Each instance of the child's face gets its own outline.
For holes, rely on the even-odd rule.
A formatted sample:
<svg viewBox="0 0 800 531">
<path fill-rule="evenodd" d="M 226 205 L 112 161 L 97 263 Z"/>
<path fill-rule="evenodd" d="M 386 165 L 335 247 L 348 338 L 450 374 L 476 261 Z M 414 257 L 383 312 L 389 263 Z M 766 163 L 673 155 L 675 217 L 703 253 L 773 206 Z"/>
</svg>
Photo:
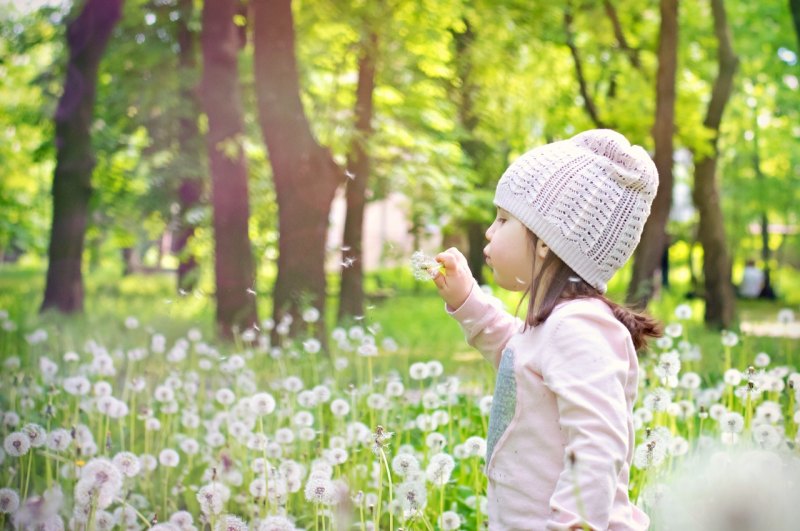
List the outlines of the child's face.
<svg viewBox="0 0 800 531">
<path fill-rule="evenodd" d="M 495 282 L 503 288 L 513 291 L 525 291 L 532 281 L 533 252 L 527 234 L 527 228 L 516 218 L 504 210 L 498 208 L 496 219 L 488 229 L 486 235 L 489 242 L 484 249 L 487 264 L 493 269 Z"/>
</svg>

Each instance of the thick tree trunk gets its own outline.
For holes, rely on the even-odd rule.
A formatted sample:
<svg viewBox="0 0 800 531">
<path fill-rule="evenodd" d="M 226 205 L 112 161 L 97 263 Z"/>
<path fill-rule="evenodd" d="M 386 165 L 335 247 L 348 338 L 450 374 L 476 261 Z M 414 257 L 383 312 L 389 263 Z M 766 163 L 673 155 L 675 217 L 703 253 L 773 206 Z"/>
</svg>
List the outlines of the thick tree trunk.
<svg viewBox="0 0 800 531">
<path fill-rule="evenodd" d="M 273 292 L 274 318 L 281 319 L 284 314 L 294 315 L 293 332 L 302 324 L 297 317 L 305 306 L 313 306 L 325 315 L 326 281 L 324 266 L 328 218 L 331 204 L 336 188 L 345 178 L 344 172 L 337 166 L 328 149 L 319 145 L 313 136 L 300 99 L 300 90 L 294 46 L 295 38 L 290 0 L 261 0 L 253 4 L 254 28 L 254 61 L 260 124 L 270 157 L 279 209 L 279 246 L 278 273 Z M 324 340 L 325 328 L 323 321 L 317 328 L 318 335 Z"/>
<path fill-rule="evenodd" d="M 630 304 L 640 307 L 645 307 L 655 291 L 656 274 L 668 244 L 666 229 L 672 199 L 673 177 L 673 143 L 678 37 L 678 0 L 661 0 L 661 22 L 658 55 L 659 62 L 656 85 L 656 114 L 652 133 L 655 146 L 654 160 L 659 176 L 658 190 L 651 209 L 651 213 L 645 225 L 640 243 L 634 257 L 632 279 L 628 289 L 627 299 Z"/>
<path fill-rule="evenodd" d="M 346 200 L 347 208 L 343 233 L 341 284 L 339 297 L 338 318 L 340 322 L 349 317 L 364 315 L 363 264 L 363 221 L 366 200 L 365 196 L 370 169 L 370 164 L 367 148 L 367 144 L 372 131 L 371 122 L 373 111 L 373 95 L 375 84 L 375 68 L 377 49 L 377 34 L 371 32 L 362 47 L 359 63 L 359 74 L 356 93 L 355 113 L 356 125 L 348 159 L 349 180 L 346 187 Z"/>
<path fill-rule="evenodd" d="M 716 166 L 718 155 L 717 137 L 723 112 L 732 91 L 733 79 L 739 61 L 732 48 L 723 0 L 711 0 L 715 32 L 718 42 L 718 60 L 719 70 L 713 88 L 704 125 L 715 133 L 712 141 L 712 154 L 697 161 L 695 168 L 695 183 L 693 193 L 693 198 L 699 212 L 698 236 L 704 251 L 703 261 L 705 310 L 705 323 L 712 326 L 727 328 L 732 324 L 735 313 L 735 297 L 731 274 L 731 261 L 728 253 L 719 193 L 716 178 Z"/>
<path fill-rule="evenodd" d="M 53 308 L 65 313 L 80 312 L 83 308 L 83 287 L 81 265 L 91 192 L 91 178 L 95 163 L 91 145 L 90 128 L 92 124 L 98 67 L 112 32 L 121 15 L 123 0 L 87 0 L 79 16 L 68 24 L 67 41 L 69 49 L 69 59 L 64 89 L 55 114 L 55 144 L 57 152 L 52 192 L 53 200 L 53 217 L 48 257 L 49 261 L 42 311 Z"/>
<path fill-rule="evenodd" d="M 253 260 L 248 231 L 249 214 L 247 168 L 242 142 L 243 133 L 242 106 L 237 65 L 237 58 L 240 42 L 238 31 L 233 19 L 240 3 L 236 0 L 216 0 L 204 3 L 202 18 L 202 45 L 204 68 L 201 86 L 203 106 L 208 118 L 207 148 L 212 179 L 212 201 L 214 215 L 216 296 L 217 304 L 216 318 L 219 331 L 223 337 L 230 338 L 237 330 L 242 330 L 255 324 L 257 320 L 255 298 L 248 290 L 253 287 L 254 277 Z"/>
<path fill-rule="evenodd" d="M 178 188 L 179 222 L 173 242 L 172 250 L 179 258 L 177 285 L 179 290 L 191 291 L 195 288 L 198 278 L 198 264 L 195 257 L 187 248 L 187 244 L 194 234 L 195 226 L 187 217 L 187 212 L 199 205 L 203 191 L 203 181 L 199 173 L 198 161 L 202 144 L 197 124 L 198 108 L 195 95 L 195 85 L 196 63 L 195 44 L 196 34 L 188 27 L 193 11 L 193 0 L 180 0 L 178 5 L 180 16 L 177 22 L 177 37 L 180 48 L 178 65 L 182 108 L 180 114 L 178 140 L 180 156 L 184 162 L 182 166 L 187 169 L 187 174 L 182 178 Z"/>
</svg>

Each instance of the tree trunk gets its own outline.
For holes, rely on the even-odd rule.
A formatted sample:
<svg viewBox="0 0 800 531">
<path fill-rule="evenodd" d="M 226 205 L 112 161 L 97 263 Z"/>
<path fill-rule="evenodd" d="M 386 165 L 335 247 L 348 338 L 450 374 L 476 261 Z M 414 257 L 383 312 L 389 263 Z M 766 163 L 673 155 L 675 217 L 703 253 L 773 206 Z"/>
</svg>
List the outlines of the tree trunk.
<svg viewBox="0 0 800 531">
<path fill-rule="evenodd" d="M 764 283 L 759 297 L 770 299 L 775 299 L 775 293 L 771 283 L 771 271 L 770 267 L 771 253 L 769 242 L 769 221 L 767 209 L 763 200 L 763 191 L 765 190 L 764 179 L 764 175 L 761 169 L 760 161 L 759 140 L 758 110 L 754 108 L 753 117 L 753 130 L 754 134 L 753 141 L 753 163 L 757 181 L 759 184 L 759 188 L 761 203 L 761 228 L 760 232 L 762 249 L 761 252 L 764 274 Z"/>
<path fill-rule="evenodd" d="M 373 94 L 375 83 L 375 68 L 377 49 L 377 34 L 371 32 L 362 46 L 356 95 L 355 111 L 356 125 L 348 159 L 349 179 L 346 188 L 346 201 L 347 207 L 343 235 L 341 282 L 339 298 L 338 319 L 340 323 L 348 317 L 360 316 L 364 314 L 363 264 L 363 219 L 366 200 L 365 196 L 370 169 L 370 163 L 367 151 L 367 143 L 372 131 L 371 122 L 373 111 Z"/>
<path fill-rule="evenodd" d="M 718 136 L 722 114 L 731 94 L 734 75 L 739 61 L 732 48 L 723 0 L 711 0 L 715 32 L 718 42 L 718 59 L 719 71 L 713 87 L 704 126 L 713 131 L 712 154 L 699 160 L 696 164 L 693 198 L 699 212 L 698 236 L 704 251 L 703 261 L 705 310 L 705 321 L 707 325 L 726 328 L 731 326 L 735 312 L 735 296 L 731 275 L 731 262 L 728 253 L 719 193 L 716 178 L 716 166 L 718 155 Z"/>
<path fill-rule="evenodd" d="M 213 223 L 215 239 L 216 317 L 219 333 L 229 339 L 239 330 L 255 325 L 257 319 L 255 299 L 248 290 L 253 287 L 254 277 L 253 260 L 248 231 L 249 214 L 247 168 L 242 142 L 243 134 L 242 106 L 237 65 L 237 58 L 240 42 L 238 30 L 233 20 L 240 3 L 236 0 L 217 0 L 204 3 L 202 15 L 202 47 L 204 68 L 201 86 L 203 106 L 208 118 L 208 132 L 206 141 L 212 180 Z"/>
<path fill-rule="evenodd" d="M 196 34 L 188 27 L 193 11 L 193 0 L 180 0 L 178 6 L 180 16 L 177 22 L 177 36 L 180 49 L 178 61 L 182 110 L 180 114 L 178 142 L 182 167 L 188 172 L 181 179 L 178 189 L 179 218 L 172 250 L 179 258 L 177 285 L 179 290 L 191 291 L 195 288 L 198 280 L 198 264 L 195 257 L 187 248 L 187 243 L 194 234 L 195 224 L 187 219 L 187 212 L 199 205 L 203 190 L 203 181 L 199 173 L 200 168 L 196 162 L 199 158 L 202 143 L 197 124 L 198 108 L 195 95 L 195 85 L 196 63 L 195 44 Z"/>
<path fill-rule="evenodd" d="M 655 147 L 654 160 L 659 176 L 658 190 L 652 206 L 650 215 L 644 227 L 640 243 L 634 257 L 632 279 L 628 288 L 627 299 L 630 304 L 644 308 L 655 292 L 656 273 L 661 264 L 664 253 L 669 244 L 666 229 L 672 199 L 673 177 L 673 143 L 678 37 L 678 0 L 661 0 L 661 22 L 658 55 L 658 68 L 656 86 L 656 108 L 654 125 L 652 131 Z"/>
<path fill-rule="evenodd" d="M 99 64 L 113 30 L 121 15 L 123 0 L 87 0 L 78 17 L 68 24 L 67 41 L 69 49 L 69 59 L 64 89 L 55 114 L 55 146 L 57 150 L 52 192 L 53 200 L 53 216 L 48 256 L 49 262 L 42 311 L 53 308 L 65 313 L 81 312 L 83 308 L 83 287 L 81 265 L 91 192 L 91 178 L 95 163 L 91 145 L 90 128 L 92 124 Z"/>
<path fill-rule="evenodd" d="M 294 46 L 295 42 L 291 0 L 262 0 L 253 4 L 254 28 L 254 62 L 260 125 L 269 152 L 279 209 L 279 246 L 278 273 L 273 292 L 274 317 L 277 321 L 287 314 L 294 316 L 292 332 L 296 332 L 302 324 L 297 317 L 304 307 L 313 306 L 325 316 L 326 282 L 324 264 L 329 211 L 336 188 L 345 178 L 344 172 L 337 166 L 328 149 L 319 145 L 313 136 L 300 99 L 300 90 Z M 316 328 L 320 338 L 325 339 L 324 321 Z"/>
</svg>

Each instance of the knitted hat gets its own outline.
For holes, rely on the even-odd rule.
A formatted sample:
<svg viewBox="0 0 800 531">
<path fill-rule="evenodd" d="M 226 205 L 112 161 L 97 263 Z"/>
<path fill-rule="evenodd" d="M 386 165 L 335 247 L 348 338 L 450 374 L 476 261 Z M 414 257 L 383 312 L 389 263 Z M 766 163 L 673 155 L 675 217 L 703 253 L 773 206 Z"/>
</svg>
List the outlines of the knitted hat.
<svg viewBox="0 0 800 531">
<path fill-rule="evenodd" d="M 501 177 L 496 190 L 494 203 L 518 219 L 537 236 L 558 256 L 588 283 L 604 293 L 612 276 L 630 257 L 638 244 L 658 186 L 657 170 L 648 153 L 639 146 L 631 145 L 624 136 L 614 131 L 602 129 L 585 131 L 567 140 L 552 143 L 531 150 L 514 161 Z"/>
</svg>

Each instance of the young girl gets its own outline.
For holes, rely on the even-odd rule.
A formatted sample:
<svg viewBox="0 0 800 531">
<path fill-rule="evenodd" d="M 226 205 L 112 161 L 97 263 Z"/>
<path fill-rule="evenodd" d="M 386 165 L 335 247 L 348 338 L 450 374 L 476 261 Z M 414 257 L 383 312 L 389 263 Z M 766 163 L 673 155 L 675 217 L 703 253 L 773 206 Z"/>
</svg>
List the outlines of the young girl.
<svg viewBox="0 0 800 531">
<path fill-rule="evenodd" d="M 647 153 L 612 130 L 590 130 L 566 140 L 539 147 L 521 156 L 505 171 L 495 191 L 496 218 L 487 231 L 486 260 L 498 285 L 529 297 L 525 321 L 507 314 L 475 284 L 465 257 L 453 247 L 435 257 L 445 268 L 433 279 L 449 313 L 461 324 L 469 343 L 479 349 L 498 371 L 487 439 L 488 512 L 490 530 L 647 529 L 650 519 L 628 499 L 628 482 L 634 446 L 632 411 L 638 380 L 637 350 L 644 345 L 647 337 L 660 335 L 660 324 L 645 315 L 635 314 L 603 296 L 609 279 L 629 259 L 638 243 L 659 183 L 656 168 Z"/>
</svg>

